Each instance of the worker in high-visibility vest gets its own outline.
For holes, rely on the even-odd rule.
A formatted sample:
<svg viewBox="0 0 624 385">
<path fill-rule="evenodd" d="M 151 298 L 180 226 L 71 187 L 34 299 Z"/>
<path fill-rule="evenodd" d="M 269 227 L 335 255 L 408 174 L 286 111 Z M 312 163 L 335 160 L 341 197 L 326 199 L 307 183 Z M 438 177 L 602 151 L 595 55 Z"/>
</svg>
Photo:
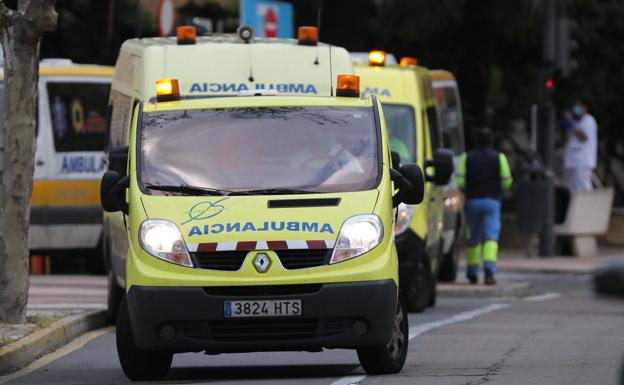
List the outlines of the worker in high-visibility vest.
<svg viewBox="0 0 624 385">
<path fill-rule="evenodd" d="M 483 131 L 478 134 L 478 148 L 462 154 L 456 173 L 456 180 L 458 185 L 464 192 L 466 198 L 465 209 L 467 224 L 468 237 L 467 258 L 467 278 L 473 285 L 478 282 L 481 260 L 482 258 L 485 276 L 484 282 L 487 286 L 496 284 L 495 277 L 499 235 L 500 231 L 500 220 L 501 202 L 503 191 L 511 188 L 512 180 L 510 168 L 506 156 L 502 153 L 492 149 L 494 138 L 490 131 Z"/>
</svg>

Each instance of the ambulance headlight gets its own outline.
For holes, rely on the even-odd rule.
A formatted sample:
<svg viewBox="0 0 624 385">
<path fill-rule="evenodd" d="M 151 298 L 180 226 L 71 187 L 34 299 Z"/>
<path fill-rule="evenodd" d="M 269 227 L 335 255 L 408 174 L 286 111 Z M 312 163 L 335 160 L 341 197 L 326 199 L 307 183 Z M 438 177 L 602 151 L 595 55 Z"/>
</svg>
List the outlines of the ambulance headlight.
<svg viewBox="0 0 624 385">
<path fill-rule="evenodd" d="M 350 218 L 343 224 L 335 247 L 329 264 L 331 264 L 343 261 L 359 256 L 375 248 L 381 241 L 383 237 L 383 227 L 380 219 L 375 215 L 358 215 Z"/>
<path fill-rule="evenodd" d="M 190 267 L 194 267 L 184 241 L 180 232 L 176 225 L 171 222 L 164 220 L 146 220 L 141 224 L 139 240 L 142 247 L 146 252 L 153 256 L 172 263 Z"/>
<path fill-rule="evenodd" d="M 408 229 L 412 218 L 415 206 L 411 205 L 407 205 L 403 203 L 400 203 L 397 209 L 397 216 L 394 228 L 394 231 L 396 235 L 402 234 L 404 232 Z"/>
</svg>

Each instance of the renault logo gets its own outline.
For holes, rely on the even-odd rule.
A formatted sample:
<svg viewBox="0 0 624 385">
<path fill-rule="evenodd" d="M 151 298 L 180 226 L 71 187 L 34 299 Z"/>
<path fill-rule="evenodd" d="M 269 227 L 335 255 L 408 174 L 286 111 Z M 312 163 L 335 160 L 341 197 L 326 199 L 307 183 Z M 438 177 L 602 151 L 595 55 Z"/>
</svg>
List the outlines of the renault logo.
<svg viewBox="0 0 624 385">
<path fill-rule="evenodd" d="M 260 273 L 265 273 L 268 269 L 271 263 L 271 262 L 267 254 L 263 253 L 258 253 L 255 257 L 253 263 L 254 266 L 256 270 Z"/>
</svg>

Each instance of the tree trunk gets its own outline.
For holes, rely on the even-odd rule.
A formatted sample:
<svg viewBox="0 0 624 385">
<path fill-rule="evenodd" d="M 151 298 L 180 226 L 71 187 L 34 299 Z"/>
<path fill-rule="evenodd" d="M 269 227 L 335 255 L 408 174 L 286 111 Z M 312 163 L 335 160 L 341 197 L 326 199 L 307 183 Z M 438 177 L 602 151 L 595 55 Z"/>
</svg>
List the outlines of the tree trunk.
<svg viewBox="0 0 624 385">
<path fill-rule="evenodd" d="M 4 112 L 3 124 L 0 130 L 0 322 L 21 323 L 26 322 L 26 306 L 28 295 L 29 278 L 28 273 L 28 246 L 27 241 L 29 218 L 29 204 L 31 195 L 34 166 L 35 132 L 37 109 L 37 94 L 39 59 L 39 47 L 42 33 L 56 26 L 56 13 L 54 9 L 54 1 L 34 0 L 20 2 L 18 11 L 9 10 L 0 2 L 0 40 L 4 49 Z"/>
</svg>

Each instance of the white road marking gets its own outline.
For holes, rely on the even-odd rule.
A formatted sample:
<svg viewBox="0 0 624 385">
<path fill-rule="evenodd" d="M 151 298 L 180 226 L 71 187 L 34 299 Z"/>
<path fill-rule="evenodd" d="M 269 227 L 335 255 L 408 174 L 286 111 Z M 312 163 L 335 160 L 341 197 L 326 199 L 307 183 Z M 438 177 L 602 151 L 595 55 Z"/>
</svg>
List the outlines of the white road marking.
<svg viewBox="0 0 624 385">
<path fill-rule="evenodd" d="M 113 325 L 99 330 L 89 332 L 75 339 L 69 343 L 56 350 L 41 357 L 17 372 L 11 373 L 0 377 L 0 384 L 2 384 L 15 379 L 26 375 L 63 357 L 85 346 L 87 343 L 100 336 L 114 330 Z"/>
<path fill-rule="evenodd" d="M 510 307 L 510 304 L 491 304 L 486 306 L 481 307 L 468 311 L 460 313 L 448 318 L 436 321 L 435 321 L 412 327 L 409 330 L 409 341 L 420 335 L 434 329 L 444 326 L 456 323 L 467 321 L 483 315 Z M 330 385 L 343 385 L 358 384 L 366 378 L 365 374 L 360 376 L 350 376 L 341 378 Z"/>
<path fill-rule="evenodd" d="M 358 384 L 363 380 L 364 380 L 366 376 L 365 375 L 362 375 L 358 376 L 354 376 L 344 377 L 337 381 L 332 383 L 331 385 L 349 385 Z"/>
<path fill-rule="evenodd" d="M 547 293 L 537 295 L 529 296 L 528 296 L 523 299 L 523 301 L 528 302 L 540 302 L 559 298 L 563 296 L 559 293 L 554 292 L 551 292 Z"/>
<path fill-rule="evenodd" d="M 451 317 L 437 321 L 431 322 L 416 326 L 410 328 L 409 338 L 410 340 L 428 331 L 444 326 L 456 323 L 470 320 L 482 315 L 510 307 L 510 304 L 491 304 L 486 306 L 474 309 L 474 310 L 463 312 Z"/>
</svg>

